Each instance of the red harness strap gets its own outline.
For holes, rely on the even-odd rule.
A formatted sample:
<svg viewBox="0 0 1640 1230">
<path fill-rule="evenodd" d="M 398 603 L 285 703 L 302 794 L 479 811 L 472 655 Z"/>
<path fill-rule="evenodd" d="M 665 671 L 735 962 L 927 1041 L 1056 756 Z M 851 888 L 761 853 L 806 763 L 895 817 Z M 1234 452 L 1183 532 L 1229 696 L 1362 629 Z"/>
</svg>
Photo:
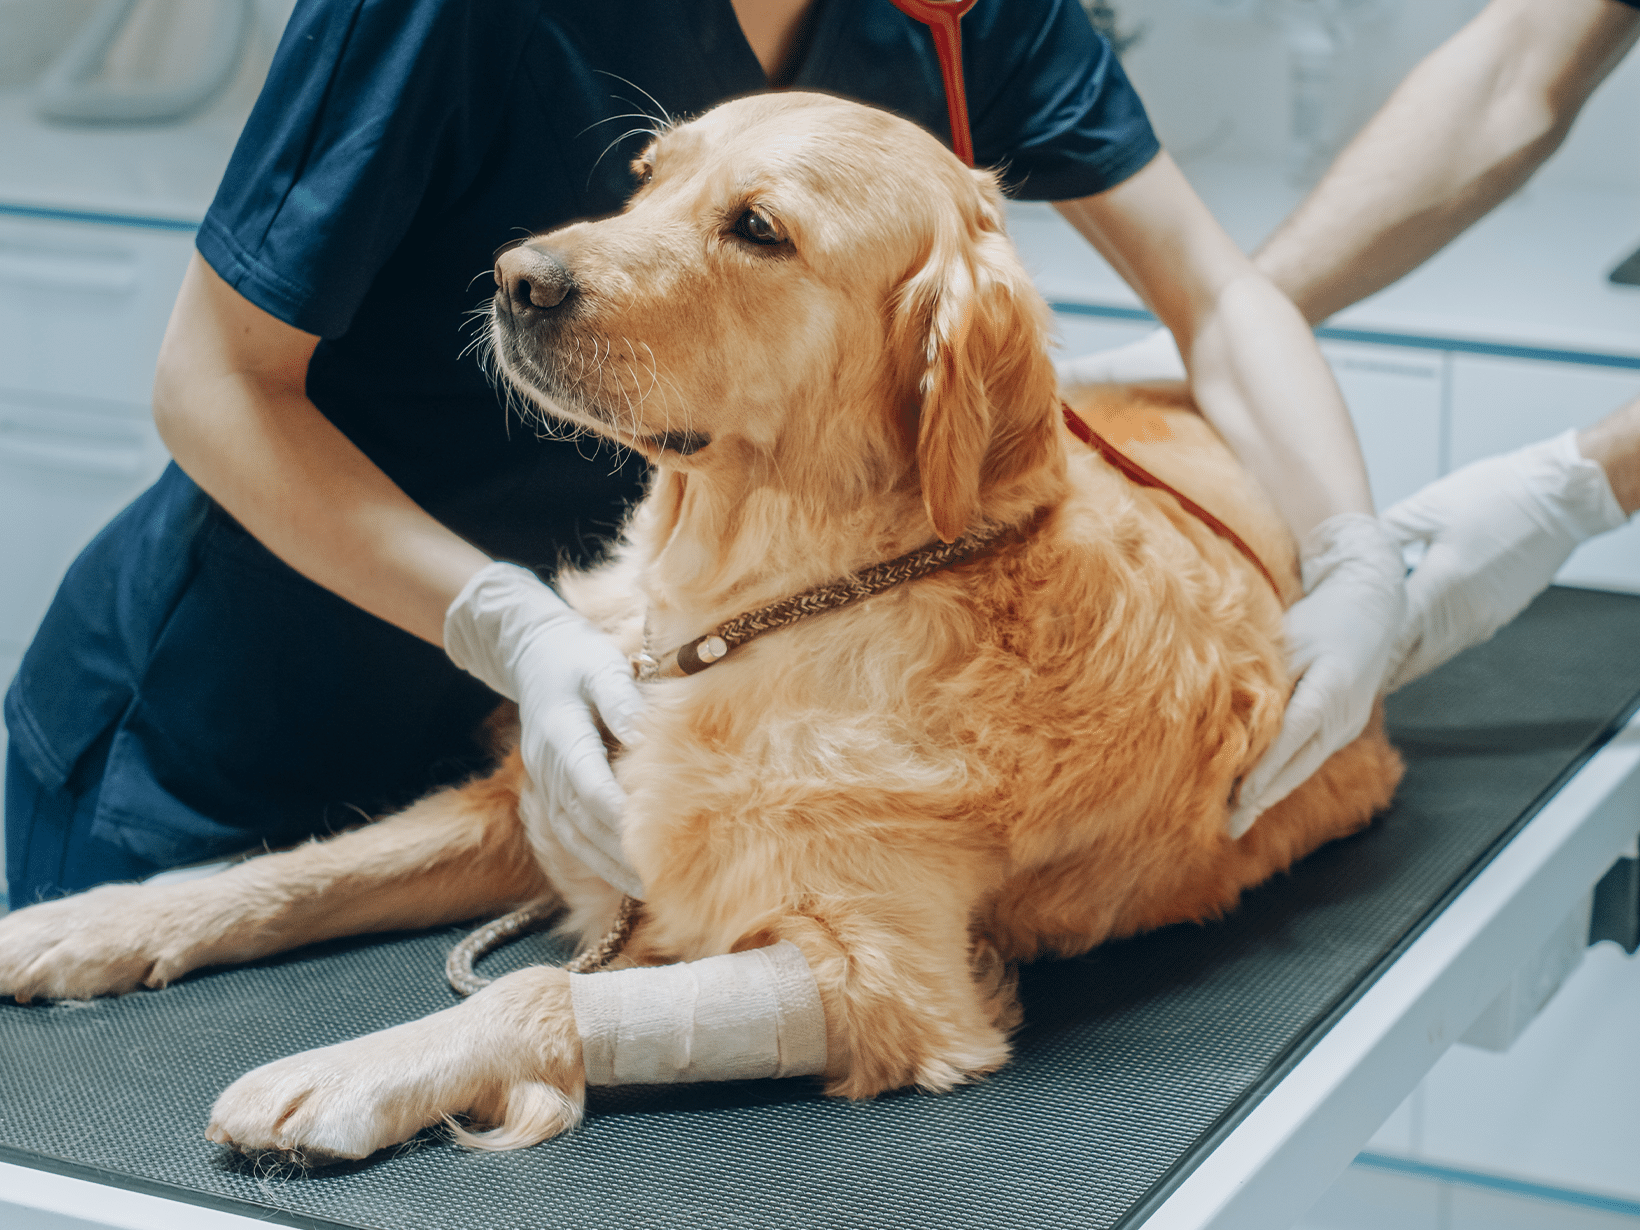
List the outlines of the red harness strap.
<svg viewBox="0 0 1640 1230">
<path fill-rule="evenodd" d="M 1172 495 L 1186 512 L 1197 518 L 1216 534 L 1225 539 L 1253 565 L 1269 584 L 1280 601 L 1282 596 L 1280 589 L 1272 575 L 1249 545 L 1227 525 L 1187 496 L 1125 455 L 1089 425 L 1062 401 L 1063 415 L 1069 430 L 1081 440 L 1100 453 L 1105 460 L 1136 485 L 1161 489 Z"/>
<path fill-rule="evenodd" d="M 960 20 L 977 0 L 891 0 L 895 7 L 904 14 L 929 27 L 940 65 L 947 102 L 953 152 L 967 165 L 974 166 L 974 155 L 968 120 L 962 71 Z"/>
</svg>

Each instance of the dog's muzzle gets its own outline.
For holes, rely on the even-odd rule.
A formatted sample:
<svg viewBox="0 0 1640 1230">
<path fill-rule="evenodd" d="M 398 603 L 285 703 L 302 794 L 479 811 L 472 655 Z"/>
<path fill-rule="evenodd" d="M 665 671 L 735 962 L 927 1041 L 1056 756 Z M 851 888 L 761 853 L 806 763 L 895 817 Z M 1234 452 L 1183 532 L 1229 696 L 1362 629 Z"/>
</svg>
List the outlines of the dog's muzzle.
<svg viewBox="0 0 1640 1230">
<path fill-rule="evenodd" d="M 633 390 L 612 394 L 603 382 L 609 378 L 600 364 L 594 363 L 590 372 L 578 364 L 573 379 L 567 380 L 552 356 L 575 338 L 574 317 L 587 315 L 586 307 L 576 310 L 581 294 L 573 273 L 563 259 L 545 244 L 527 243 L 508 250 L 497 259 L 493 273 L 496 286 L 494 316 L 498 348 L 510 378 L 562 403 L 566 400 L 578 411 L 609 429 L 619 426 L 619 418 L 611 402 L 642 400 Z M 639 436 L 639 441 L 659 451 L 691 456 L 712 442 L 707 433 L 684 429 Z M 605 338 L 603 359 L 608 360 L 611 348 Z M 613 378 L 617 385 L 625 377 L 618 371 Z"/>
</svg>

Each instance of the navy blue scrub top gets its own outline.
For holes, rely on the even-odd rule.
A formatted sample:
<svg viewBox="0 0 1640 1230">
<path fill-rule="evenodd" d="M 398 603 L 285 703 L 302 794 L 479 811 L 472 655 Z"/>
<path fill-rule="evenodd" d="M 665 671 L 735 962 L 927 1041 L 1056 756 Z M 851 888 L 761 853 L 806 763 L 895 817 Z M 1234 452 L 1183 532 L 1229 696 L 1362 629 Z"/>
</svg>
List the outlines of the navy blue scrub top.
<svg viewBox="0 0 1640 1230">
<path fill-rule="evenodd" d="M 519 235 L 618 210 L 633 187 L 629 164 L 657 107 L 682 118 L 768 84 L 726 0 L 306 0 L 297 6 L 197 241 L 202 257 L 243 296 L 283 321 L 319 336 L 306 389 L 316 406 L 420 505 L 488 552 L 543 571 L 596 554 L 641 488 L 644 467 L 599 445 L 546 440 L 508 413 L 465 346 L 490 293 L 494 254 Z M 479 761 L 470 733 L 496 698 L 427 645 L 314 586 L 272 557 L 174 466 L 95 540 L 69 573 L 5 701 L 13 747 L 43 789 L 95 798 L 95 835 L 160 866 L 321 831 L 349 813 L 395 806 Z M 1114 186 L 1147 164 L 1159 149 L 1137 96 L 1074 0 L 981 0 L 962 22 L 965 78 L 977 163 L 1000 167 L 1017 197 L 1076 199 Z M 949 140 L 946 102 L 929 32 L 882 0 L 820 0 L 787 86 L 837 93 L 894 110 Z"/>
</svg>

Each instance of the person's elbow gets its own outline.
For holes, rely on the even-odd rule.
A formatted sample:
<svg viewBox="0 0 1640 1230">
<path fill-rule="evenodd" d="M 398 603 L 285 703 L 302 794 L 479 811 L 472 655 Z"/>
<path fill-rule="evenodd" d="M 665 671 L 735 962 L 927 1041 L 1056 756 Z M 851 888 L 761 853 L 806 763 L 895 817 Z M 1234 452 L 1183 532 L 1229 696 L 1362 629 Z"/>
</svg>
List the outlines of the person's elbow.
<svg viewBox="0 0 1640 1230">
<path fill-rule="evenodd" d="M 1492 149 L 1495 169 L 1521 183 L 1560 148 L 1590 95 L 1623 57 L 1640 27 L 1640 14 L 1608 0 L 1581 0 L 1569 5 L 1560 0 L 1494 0 L 1466 32 L 1465 51 L 1485 68 L 1492 83 L 1478 136 L 1482 145 Z"/>
<path fill-rule="evenodd" d="M 213 418 L 219 421 L 231 416 L 236 399 L 230 383 L 236 383 L 232 373 L 224 370 L 197 346 L 181 343 L 175 337 L 175 320 L 157 357 L 151 396 L 152 419 L 158 434 L 172 458 L 191 474 L 195 474 L 202 449 L 208 448 Z"/>
<path fill-rule="evenodd" d="M 1488 116 L 1486 127 L 1491 130 L 1488 144 L 1493 151 L 1492 174 L 1501 178 L 1511 192 L 1523 183 L 1561 147 L 1576 118 L 1581 105 L 1572 105 L 1564 98 L 1544 88 L 1522 88 L 1496 105 Z"/>
<path fill-rule="evenodd" d="M 305 396 L 306 371 L 318 338 L 284 323 L 248 301 L 226 283 L 196 253 L 187 271 L 157 357 L 151 400 L 156 428 L 174 457 L 186 467 L 191 443 L 238 406 L 263 407 Z"/>
</svg>

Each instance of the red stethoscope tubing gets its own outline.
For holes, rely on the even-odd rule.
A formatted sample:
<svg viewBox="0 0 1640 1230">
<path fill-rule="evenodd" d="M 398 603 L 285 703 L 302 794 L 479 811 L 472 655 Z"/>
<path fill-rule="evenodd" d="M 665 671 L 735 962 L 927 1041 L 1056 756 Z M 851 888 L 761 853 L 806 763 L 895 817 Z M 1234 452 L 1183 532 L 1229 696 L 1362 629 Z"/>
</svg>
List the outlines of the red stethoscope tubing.
<svg viewBox="0 0 1640 1230">
<path fill-rule="evenodd" d="M 929 27 L 938 57 L 947 100 L 953 151 L 967 166 L 975 165 L 961 67 L 960 19 L 977 0 L 889 0 L 901 13 Z M 1232 545 L 1262 575 L 1280 600 L 1281 588 L 1255 551 L 1232 529 L 1193 500 L 1125 455 L 1061 402 L 1064 419 L 1071 432 L 1102 455 L 1108 463 L 1137 485 L 1161 489 L 1172 495 L 1186 511 Z"/>
<path fill-rule="evenodd" d="M 947 102 L 953 152 L 968 166 L 974 166 L 974 154 L 966 106 L 962 67 L 960 21 L 977 0 L 890 0 L 899 11 L 928 27 L 932 36 L 941 71 Z"/>
</svg>

